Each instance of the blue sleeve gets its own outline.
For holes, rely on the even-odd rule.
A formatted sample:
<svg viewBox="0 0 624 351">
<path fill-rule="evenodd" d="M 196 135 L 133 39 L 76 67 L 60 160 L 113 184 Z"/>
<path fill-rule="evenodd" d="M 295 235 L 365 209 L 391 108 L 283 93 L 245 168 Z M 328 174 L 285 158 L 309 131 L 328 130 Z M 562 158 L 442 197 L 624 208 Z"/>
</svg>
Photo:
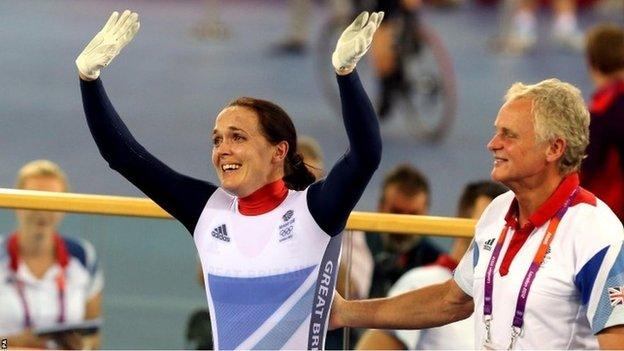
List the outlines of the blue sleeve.
<svg viewBox="0 0 624 351">
<path fill-rule="evenodd" d="M 604 257 L 609 247 L 607 246 L 594 255 L 590 260 L 585 263 L 577 275 L 575 276 L 574 281 L 575 285 L 581 294 L 581 303 L 586 306 L 589 302 L 596 278 L 603 263 Z"/>
<path fill-rule="evenodd" d="M 624 282 L 624 245 L 621 241 L 621 231 L 618 238 L 613 237 L 611 243 L 594 254 L 583 266 L 574 278 L 574 282 L 581 296 L 581 304 L 593 308 L 585 308 L 585 312 L 593 333 L 597 334 L 607 328 L 618 325 L 624 325 L 624 310 L 623 306 Z M 615 236 L 615 231 L 608 234 Z M 593 240 L 600 240 L 600 238 L 593 237 Z"/>
<path fill-rule="evenodd" d="M 88 126 L 100 152 L 111 168 L 117 171 L 165 210 L 178 220 L 192 233 L 207 201 L 217 188 L 215 185 L 177 173 L 152 155 L 135 140 L 115 110 L 108 98 L 100 79 L 92 81 L 80 80 L 83 104 Z"/>
<path fill-rule="evenodd" d="M 312 216 L 323 230 L 331 236 L 339 234 L 344 228 L 349 215 L 357 203 L 364 191 L 373 174 L 380 164 L 382 147 L 379 126 L 374 109 L 362 85 L 356 71 L 346 76 L 337 76 L 341 99 L 343 119 L 349 142 L 348 150 L 330 171 L 325 179 L 311 185 L 308 191 L 307 201 Z"/>
</svg>

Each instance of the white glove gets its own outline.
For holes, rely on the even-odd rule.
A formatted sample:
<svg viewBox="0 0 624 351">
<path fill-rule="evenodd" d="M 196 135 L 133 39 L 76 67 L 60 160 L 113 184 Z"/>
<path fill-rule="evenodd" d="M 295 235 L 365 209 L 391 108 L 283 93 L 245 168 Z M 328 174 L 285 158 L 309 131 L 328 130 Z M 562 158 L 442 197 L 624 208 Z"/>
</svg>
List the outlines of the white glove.
<svg viewBox="0 0 624 351">
<path fill-rule="evenodd" d="M 384 17 L 384 12 L 374 12 L 369 16 L 368 12 L 364 11 L 355 19 L 353 23 L 346 28 L 338 40 L 335 51 L 332 56 L 332 64 L 337 72 L 349 72 L 354 69 L 357 63 L 366 52 L 370 46 L 374 34 Z"/>
<path fill-rule="evenodd" d="M 95 35 L 95 36 L 75 61 L 79 72 L 82 78 L 88 80 L 94 80 L 98 78 L 100 74 L 100 69 L 107 66 L 134 37 L 140 26 L 137 13 L 126 10 L 119 16 L 118 12 L 113 12 L 101 31 Z"/>
</svg>

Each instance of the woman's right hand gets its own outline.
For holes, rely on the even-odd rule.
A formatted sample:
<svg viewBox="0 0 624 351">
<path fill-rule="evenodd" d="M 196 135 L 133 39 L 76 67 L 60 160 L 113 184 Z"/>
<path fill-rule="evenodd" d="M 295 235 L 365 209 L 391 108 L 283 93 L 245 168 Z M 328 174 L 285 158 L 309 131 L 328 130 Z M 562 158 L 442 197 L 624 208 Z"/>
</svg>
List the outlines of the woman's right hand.
<svg viewBox="0 0 624 351">
<path fill-rule="evenodd" d="M 119 53 L 135 36 L 140 26 L 137 13 L 126 10 L 120 16 L 118 12 L 113 12 L 101 31 L 96 34 L 75 61 L 80 75 L 81 79 L 90 81 L 98 78 L 102 68 L 107 66 Z"/>
</svg>

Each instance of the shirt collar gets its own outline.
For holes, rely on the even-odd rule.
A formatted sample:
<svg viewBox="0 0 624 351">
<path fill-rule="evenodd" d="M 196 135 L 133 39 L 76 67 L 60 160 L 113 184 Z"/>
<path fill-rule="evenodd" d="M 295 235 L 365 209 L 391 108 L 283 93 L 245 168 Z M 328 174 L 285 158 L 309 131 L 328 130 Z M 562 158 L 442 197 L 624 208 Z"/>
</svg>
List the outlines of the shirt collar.
<svg viewBox="0 0 624 351">
<path fill-rule="evenodd" d="M 532 228 L 536 228 L 540 227 L 553 217 L 554 217 L 556 213 L 563 205 L 567 199 L 579 185 L 579 175 L 575 172 L 565 177 L 553 193 L 528 219 L 529 223 Z M 513 227 L 518 227 L 518 205 L 517 200 L 515 197 L 505 217 L 506 224 Z M 572 205 L 579 202 L 573 201 Z"/>
<path fill-rule="evenodd" d="M 265 185 L 254 192 L 250 195 L 243 198 L 238 198 L 238 207 L 241 214 L 246 215 L 258 215 L 269 212 L 281 204 L 288 194 L 288 189 L 284 181 L 281 179 Z"/>
</svg>

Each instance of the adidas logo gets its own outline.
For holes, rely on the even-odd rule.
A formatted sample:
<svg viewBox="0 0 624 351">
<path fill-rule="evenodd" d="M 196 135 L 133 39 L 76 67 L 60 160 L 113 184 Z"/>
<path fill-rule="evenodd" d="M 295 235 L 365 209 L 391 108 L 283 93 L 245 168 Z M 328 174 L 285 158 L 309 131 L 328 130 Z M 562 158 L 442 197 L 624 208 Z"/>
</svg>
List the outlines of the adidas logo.
<svg viewBox="0 0 624 351">
<path fill-rule="evenodd" d="M 211 235 L 215 238 L 226 242 L 230 242 L 230 239 L 227 233 L 226 226 L 227 225 L 223 224 L 212 230 Z"/>
<path fill-rule="evenodd" d="M 492 244 L 493 246 L 495 242 L 495 238 L 491 238 L 484 243 L 483 248 L 484 250 L 488 250 L 488 251 L 492 249 Z"/>
</svg>

